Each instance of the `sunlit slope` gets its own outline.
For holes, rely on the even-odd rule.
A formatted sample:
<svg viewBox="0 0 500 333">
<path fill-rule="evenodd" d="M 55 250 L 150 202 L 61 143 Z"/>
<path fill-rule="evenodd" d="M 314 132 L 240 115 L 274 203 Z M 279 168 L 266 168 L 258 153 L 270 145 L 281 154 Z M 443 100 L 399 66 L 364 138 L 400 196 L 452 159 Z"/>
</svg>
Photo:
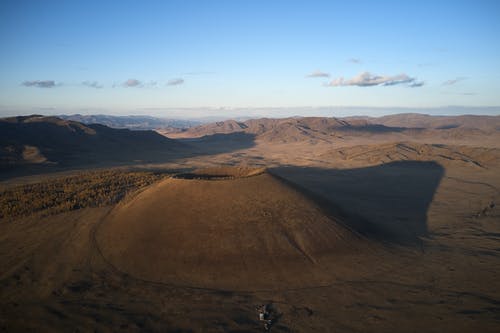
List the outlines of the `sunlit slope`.
<svg viewBox="0 0 500 333">
<path fill-rule="evenodd" d="M 97 242 L 105 258 L 119 270 L 138 278 L 150 281 L 200 287 L 240 289 L 281 288 L 318 284 L 331 280 L 331 274 L 322 263 L 332 264 L 334 256 L 355 251 L 361 240 L 339 222 L 325 215 L 322 209 L 302 194 L 268 173 L 249 171 L 249 176 L 245 177 L 240 170 L 233 174 L 225 172 L 229 179 L 213 170 L 195 177 L 173 178 L 165 180 L 139 194 L 131 201 L 118 205 L 97 230 Z M 216 175 L 216 178 L 210 178 L 209 174 Z"/>
</svg>

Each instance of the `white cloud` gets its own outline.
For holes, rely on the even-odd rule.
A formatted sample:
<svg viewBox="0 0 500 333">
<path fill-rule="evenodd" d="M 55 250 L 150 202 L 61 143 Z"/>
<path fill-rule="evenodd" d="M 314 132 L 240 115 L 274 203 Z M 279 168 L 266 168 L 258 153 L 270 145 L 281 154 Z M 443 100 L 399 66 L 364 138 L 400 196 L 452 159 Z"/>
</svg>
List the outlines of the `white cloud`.
<svg viewBox="0 0 500 333">
<path fill-rule="evenodd" d="M 416 81 L 408 85 L 409 87 L 414 88 L 421 87 L 426 83 L 423 81 Z"/>
<path fill-rule="evenodd" d="M 443 81 L 443 85 L 450 86 L 448 85 L 453 85 L 459 82 L 467 79 L 467 77 L 456 77 L 458 78 L 448 80 L 444 82 Z"/>
<path fill-rule="evenodd" d="M 184 83 L 185 82 L 184 79 L 180 78 L 174 78 L 176 79 L 172 79 L 167 82 L 168 87 L 169 86 L 180 85 Z"/>
<path fill-rule="evenodd" d="M 324 72 L 317 70 L 319 71 L 315 71 L 307 75 L 306 77 L 311 78 L 317 78 L 330 77 L 330 74 L 325 72 Z"/>
<path fill-rule="evenodd" d="M 352 58 L 348 59 L 348 62 L 355 64 L 359 64 L 361 63 L 361 59 L 357 58 Z"/>
<path fill-rule="evenodd" d="M 416 78 L 408 76 L 407 74 L 400 74 L 391 76 L 383 75 L 375 75 L 368 72 L 364 72 L 350 79 L 346 79 L 343 77 L 336 78 L 326 85 L 335 87 L 342 86 L 357 86 L 361 87 L 382 86 L 405 85 L 412 87 L 419 87 L 423 85 L 423 82 L 417 82 Z"/>
<path fill-rule="evenodd" d="M 82 85 L 92 88 L 99 89 L 103 88 L 103 86 L 96 81 L 84 81 L 83 80 Z"/>
<path fill-rule="evenodd" d="M 138 87 L 142 86 L 142 82 L 136 79 L 129 79 L 123 83 L 123 86 L 126 87 Z"/>
<path fill-rule="evenodd" d="M 25 81 L 21 84 L 24 86 L 29 87 L 48 88 L 52 88 L 56 86 L 55 81 L 53 80 L 35 80 L 31 81 Z"/>
</svg>

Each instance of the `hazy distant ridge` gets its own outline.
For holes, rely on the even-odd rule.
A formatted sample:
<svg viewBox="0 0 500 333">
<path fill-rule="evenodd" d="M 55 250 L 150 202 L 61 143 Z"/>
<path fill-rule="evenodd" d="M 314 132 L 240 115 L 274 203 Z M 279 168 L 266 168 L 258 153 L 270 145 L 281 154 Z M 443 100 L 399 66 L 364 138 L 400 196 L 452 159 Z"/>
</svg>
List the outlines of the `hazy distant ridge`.
<svg viewBox="0 0 500 333">
<path fill-rule="evenodd" d="M 203 122 L 194 120 L 171 119 L 148 116 L 125 116 L 99 115 L 87 115 L 75 114 L 73 115 L 60 115 L 59 118 L 66 120 L 76 121 L 85 124 L 100 124 L 115 128 L 125 128 L 133 130 L 149 130 L 161 128 L 187 128 L 201 124 Z"/>
</svg>

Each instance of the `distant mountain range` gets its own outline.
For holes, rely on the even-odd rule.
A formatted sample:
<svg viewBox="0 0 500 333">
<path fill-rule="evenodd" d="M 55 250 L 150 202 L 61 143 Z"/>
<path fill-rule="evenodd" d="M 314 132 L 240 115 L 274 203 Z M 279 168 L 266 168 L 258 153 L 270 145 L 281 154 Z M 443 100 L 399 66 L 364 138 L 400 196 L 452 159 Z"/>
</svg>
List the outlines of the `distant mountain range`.
<svg viewBox="0 0 500 333">
<path fill-rule="evenodd" d="M 436 135 L 442 137 L 463 137 L 500 131 L 500 116 L 433 116 L 417 114 L 401 114 L 377 118 L 365 117 L 334 118 L 328 117 L 298 117 L 275 119 L 265 118 L 242 121 L 229 120 L 196 126 L 182 131 L 157 131 L 171 138 L 197 138 L 217 134 L 246 133 L 254 135 L 261 140 L 269 142 L 283 142 L 281 143 L 304 141 L 328 141 L 347 136 L 365 136 L 381 134 L 415 136 Z"/>
<path fill-rule="evenodd" d="M 82 120 L 88 123 L 54 117 L 47 117 L 38 115 L 0 118 L 0 169 L 11 169 L 18 166 L 43 165 L 73 166 L 78 165 L 103 165 L 111 163 L 128 163 L 132 162 L 151 163 L 179 157 L 189 152 L 189 144 L 172 139 L 189 138 L 206 138 L 217 141 L 217 147 L 225 147 L 241 136 L 268 143 L 291 143 L 295 142 L 324 143 L 351 142 L 358 138 L 380 138 L 396 142 L 419 140 L 457 140 L 463 144 L 470 144 L 475 140 L 483 143 L 500 141 L 500 116 L 433 116 L 418 114 L 400 114 L 376 118 L 364 117 L 335 118 L 331 117 L 298 117 L 274 119 L 270 118 L 252 119 L 243 121 L 229 120 L 194 126 L 195 122 L 167 120 L 152 117 L 134 116 L 127 117 L 105 116 L 64 116 Z M 112 124 L 116 127 L 128 127 L 124 129 L 112 128 L 101 123 Z M 155 130 L 130 130 L 130 129 L 155 128 Z M 167 123 L 179 127 L 168 127 Z M 205 146 L 199 151 L 206 151 Z"/>
<path fill-rule="evenodd" d="M 83 115 L 79 114 L 56 116 L 61 119 L 75 121 L 85 124 L 101 124 L 113 128 L 125 128 L 133 130 L 151 130 L 160 129 L 166 132 L 179 132 L 179 129 L 190 129 L 188 133 L 206 132 L 211 134 L 220 133 L 228 133 L 241 130 L 234 124 L 253 124 L 257 122 L 267 128 L 294 119 L 302 119 L 298 122 L 307 122 L 311 119 L 335 119 L 343 121 L 343 126 L 348 125 L 360 126 L 360 121 L 365 121 L 366 124 L 408 128 L 433 129 L 472 128 L 491 131 L 500 128 L 500 116 L 474 115 L 448 116 L 439 116 L 416 113 L 404 113 L 378 117 L 361 116 L 347 117 L 308 117 L 268 118 L 253 119 L 248 117 L 234 118 L 230 120 L 221 120 L 216 117 L 208 117 L 196 119 L 171 119 L 148 116 Z"/>
<path fill-rule="evenodd" d="M 133 130 L 150 130 L 162 128 L 187 128 L 199 125 L 203 123 L 202 121 L 192 120 L 168 119 L 149 116 L 122 116 L 100 115 L 87 115 L 76 114 L 72 115 L 61 115 L 56 117 L 66 120 L 76 121 L 85 124 L 101 124 L 113 128 L 125 128 Z"/>
<path fill-rule="evenodd" d="M 361 117 L 343 118 L 347 120 L 356 119 L 363 119 L 374 124 L 381 124 L 386 126 L 395 127 L 437 129 L 447 129 L 460 128 L 477 129 L 487 131 L 500 130 L 500 116 L 474 115 L 446 116 L 438 116 L 415 113 L 405 113 L 378 117 Z"/>
</svg>

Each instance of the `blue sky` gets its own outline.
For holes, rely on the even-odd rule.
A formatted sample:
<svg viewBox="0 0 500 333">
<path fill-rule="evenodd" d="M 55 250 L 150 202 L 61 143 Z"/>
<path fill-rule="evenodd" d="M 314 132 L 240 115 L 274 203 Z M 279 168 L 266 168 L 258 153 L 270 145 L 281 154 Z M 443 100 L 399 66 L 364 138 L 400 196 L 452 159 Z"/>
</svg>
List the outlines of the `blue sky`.
<svg viewBox="0 0 500 333">
<path fill-rule="evenodd" d="M 449 106 L 500 106 L 500 1 L 247 1 L 44 1 L 2 0 L 0 4 L 0 114 L 33 113 L 75 113 L 148 114 L 167 116 L 170 109 L 187 108 L 227 108 L 327 106 L 401 107 L 422 108 Z"/>
</svg>

